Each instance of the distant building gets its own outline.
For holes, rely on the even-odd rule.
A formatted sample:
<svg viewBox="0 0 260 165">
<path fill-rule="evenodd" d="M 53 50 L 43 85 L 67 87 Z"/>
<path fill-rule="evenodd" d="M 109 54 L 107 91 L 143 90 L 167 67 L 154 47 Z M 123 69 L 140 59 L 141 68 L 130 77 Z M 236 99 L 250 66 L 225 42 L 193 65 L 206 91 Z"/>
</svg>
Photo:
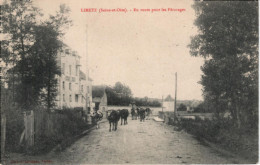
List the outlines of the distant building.
<svg viewBox="0 0 260 165">
<path fill-rule="evenodd" d="M 100 111 L 104 112 L 108 110 L 107 105 L 107 95 L 105 91 L 105 86 L 93 86 L 92 91 L 92 101 L 95 106 L 95 110 L 102 110 Z"/>
<path fill-rule="evenodd" d="M 88 68 L 84 74 L 80 69 L 81 65 L 80 62 L 80 58 L 81 58 L 77 53 L 76 51 L 72 51 L 67 45 L 63 44 L 61 51 L 58 54 L 57 58 L 57 62 L 61 69 L 61 76 L 58 76 L 58 92 L 56 100 L 57 108 L 67 108 L 82 109 L 86 111 L 91 109 L 92 97 L 92 80 L 89 78 L 88 73 Z"/>
<path fill-rule="evenodd" d="M 162 107 L 163 105 L 163 110 L 166 111 L 174 111 L 175 105 L 174 99 L 169 95 L 163 100 Z"/>
</svg>

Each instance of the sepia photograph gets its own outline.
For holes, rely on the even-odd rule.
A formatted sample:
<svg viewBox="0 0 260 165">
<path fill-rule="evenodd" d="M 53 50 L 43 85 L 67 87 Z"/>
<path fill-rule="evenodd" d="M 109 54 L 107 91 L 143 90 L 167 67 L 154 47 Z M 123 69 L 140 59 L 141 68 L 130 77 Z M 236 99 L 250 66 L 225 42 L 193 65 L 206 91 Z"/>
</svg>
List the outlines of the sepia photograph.
<svg viewBox="0 0 260 165">
<path fill-rule="evenodd" d="M 259 1 L 253 1 L 158 0 L 6 0 L 0 0 L 0 76 L 1 142 L 1 164 L 109 164 L 259 164 Z"/>
</svg>

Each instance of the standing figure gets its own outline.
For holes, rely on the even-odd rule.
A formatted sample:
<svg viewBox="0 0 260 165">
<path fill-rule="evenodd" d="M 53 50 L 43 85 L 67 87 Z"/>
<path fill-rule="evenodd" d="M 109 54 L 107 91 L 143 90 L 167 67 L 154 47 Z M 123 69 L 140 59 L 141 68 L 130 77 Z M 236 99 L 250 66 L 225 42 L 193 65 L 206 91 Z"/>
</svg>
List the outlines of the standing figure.
<svg viewBox="0 0 260 165">
<path fill-rule="evenodd" d="M 103 113 L 102 112 L 98 110 L 99 111 L 93 111 L 91 114 L 92 120 L 96 125 L 96 129 L 100 128 L 99 127 L 99 124 L 100 122 L 103 118 Z"/>
<path fill-rule="evenodd" d="M 131 111 L 132 120 L 134 120 L 136 115 L 136 111 L 135 108 L 132 108 Z"/>
<path fill-rule="evenodd" d="M 136 121 L 139 117 L 140 119 L 140 108 L 137 108 L 136 111 Z"/>
</svg>

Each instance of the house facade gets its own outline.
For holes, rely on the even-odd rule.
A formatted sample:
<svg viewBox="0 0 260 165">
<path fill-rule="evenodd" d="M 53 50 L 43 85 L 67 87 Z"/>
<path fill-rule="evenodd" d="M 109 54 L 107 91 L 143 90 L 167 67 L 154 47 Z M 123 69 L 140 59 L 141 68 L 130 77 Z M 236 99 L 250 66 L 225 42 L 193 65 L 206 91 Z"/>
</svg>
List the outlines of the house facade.
<svg viewBox="0 0 260 165">
<path fill-rule="evenodd" d="M 103 86 L 93 86 L 92 91 L 92 99 L 93 105 L 95 110 L 99 110 L 103 112 L 106 112 L 108 110 L 107 103 L 107 95 L 105 91 L 105 87 Z"/>
<path fill-rule="evenodd" d="M 169 95 L 163 100 L 162 107 L 163 105 L 163 110 L 166 111 L 170 111 L 174 112 L 175 108 L 174 110 L 175 106 L 175 102 L 173 98 Z"/>
<path fill-rule="evenodd" d="M 67 108 L 82 109 L 86 111 L 91 109 L 92 97 L 92 81 L 89 77 L 88 74 L 88 68 L 85 73 L 81 71 L 81 67 L 80 58 L 81 58 L 76 51 L 72 51 L 67 45 L 63 44 L 62 48 L 58 54 L 57 58 L 57 62 L 61 69 L 61 75 L 57 77 L 58 79 L 58 92 L 56 100 L 56 104 L 58 109 Z"/>
</svg>

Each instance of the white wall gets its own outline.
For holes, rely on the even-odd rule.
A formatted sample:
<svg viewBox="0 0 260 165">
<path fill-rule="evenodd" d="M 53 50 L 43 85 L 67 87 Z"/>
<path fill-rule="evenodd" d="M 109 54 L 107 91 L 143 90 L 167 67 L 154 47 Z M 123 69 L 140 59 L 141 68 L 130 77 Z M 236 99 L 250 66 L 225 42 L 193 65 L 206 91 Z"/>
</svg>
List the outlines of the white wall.
<svg viewBox="0 0 260 165">
<path fill-rule="evenodd" d="M 170 101 L 172 102 L 163 102 L 163 110 L 166 111 L 174 111 L 175 104 L 174 101 Z"/>
<path fill-rule="evenodd" d="M 79 107 L 83 107 L 84 110 L 86 110 L 86 102 L 87 104 L 86 98 L 88 98 L 87 93 L 87 86 L 88 84 L 86 80 L 80 80 L 80 66 L 76 67 L 76 66 L 80 61 L 80 57 L 77 55 L 72 55 L 72 52 L 68 53 L 70 54 L 65 54 L 65 52 L 60 53 L 60 58 L 58 62 L 61 66 L 62 74 L 59 78 L 59 83 L 57 100 L 57 104 L 58 108 L 66 107 L 70 108 Z M 76 95 L 78 95 L 78 101 L 75 100 Z M 63 81 L 65 84 L 65 89 L 63 89 Z M 82 100 L 82 93 L 84 96 L 84 100 Z M 71 84 L 71 89 L 69 89 L 69 84 Z M 83 90 L 81 89 L 81 85 L 83 85 Z M 63 99 L 63 95 L 65 96 L 65 100 Z M 70 65 L 71 67 L 71 73 L 70 70 Z M 63 68 L 65 65 L 65 69 Z M 71 95 L 71 100 L 70 98 Z"/>
</svg>

